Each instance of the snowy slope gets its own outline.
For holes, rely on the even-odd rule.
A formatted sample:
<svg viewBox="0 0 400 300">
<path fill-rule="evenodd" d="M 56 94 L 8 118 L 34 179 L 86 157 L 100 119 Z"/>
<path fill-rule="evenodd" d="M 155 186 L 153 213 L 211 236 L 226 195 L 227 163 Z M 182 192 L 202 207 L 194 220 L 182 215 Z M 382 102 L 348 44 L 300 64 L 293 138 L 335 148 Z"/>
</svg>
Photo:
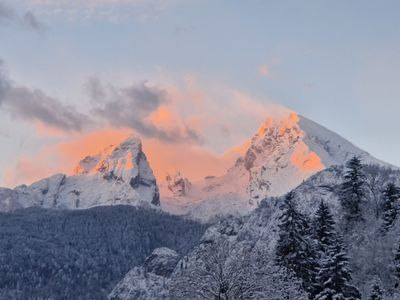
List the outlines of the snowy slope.
<svg viewBox="0 0 400 300">
<path fill-rule="evenodd" d="M 179 266 L 186 261 L 192 262 L 186 265 L 190 274 L 192 266 L 204 255 L 208 255 L 203 251 L 210 245 L 215 245 L 214 249 L 219 249 L 228 242 L 227 248 L 232 253 L 245 249 L 249 252 L 244 256 L 256 259 L 261 257 L 263 261 L 274 261 L 276 246 L 279 236 L 279 218 L 282 212 L 280 208 L 283 197 L 265 199 L 257 209 L 246 216 L 231 218 L 227 218 L 208 228 L 201 240 L 201 244 L 178 264 L 175 273 L 179 270 Z M 353 282 L 361 291 L 366 299 L 369 292 L 370 284 L 379 277 L 388 292 L 394 285 L 396 281 L 392 274 L 393 270 L 388 266 L 393 262 L 394 252 L 398 248 L 400 229 L 400 221 L 398 217 L 392 230 L 385 236 L 380 233 L 382 222 L 381 218 L 375 217 L 375 205 L 372 192 L 368 190 L 363 207 L 364 222 L 359 223 L 353 231 L 344 234 L 345 245 L 350 258 L 350 266 L 353 271 Z M 294 189 L 297 208 L 306 216 L 313 218 L 321 200 L 327 203 L 336 221 L 338 230 L 341 230 L 342 211 L 338 196 L 344 173 L 344 166 L 333 166 L 314 175 Z M 376 179 L 375 183 L 380 189 L 390 182 L 400 185 L 400 171 L 377 166 L 365 169 L 367 184 L 371 184 Z M 389 295 L 386 299 L 400 299 Z"/>
<path fill-rule="evenodd" d="M 128 296 L 137 294 L 130 292 L 146 291 L 140 299 L 177 299 L 168 295 L 168 291 L 176 285 L 179 289 L 193 291 L 187 285 L 192 283 L 186 279 L 185 274 L 193 274 L 201 261 L 215 262 L 212 258 L 226 259 L 218 267 L 223 266 L 225 269 L 232 255 L 239 253 L 239 258 L 253 261 L 254 265 L 261 266 L 268 276 L 266 283 L 272 284 L 270 290 L 271 294 L 264 294 L 262 299 L 301 299 L 297 297 L 272 296 L 277 292 L 288 291 L 296 289 L 296 285 L 285 277 L 274 278 L 275 273 L 269 274 L 269 268 L 275 260 L 276 245 L 279 237 L 279 227 L 283 197 L 274 197 L 262 201 L 257 209 L 246 216 L 224 219 L 207 229 L 200 242 L 190 253 L 182 258 L 176 265 L 175 269 L 167 279 L 150 274 L 145 280 L 143 269 L 134 268 L 114 290 L 114 296 L 121 296 L 115 299 L 136 299 Z M 352 272 L 352 282 L 361 292 L 366 300 L 369 294 L 371 283 L 378 278 L 387 292 L 385 299 L 400 299 L 392 293 L 396 280 L 393 276 L 393 270 L 389 267 L 393 260 L 395 250 L 398 246 L 398 237 L 400 233 L 400 221 L 398 217 L 390 232 L 385 236 L 380 233 L 381 217 L 376 217 L 374 212 L 375 208 L 373 191 L 368 188 L 365 201 L 362 206 L 363 213 L 365 220 L 357 225 L 352 232 L 341 232 L 344 238 L 345 247 L 349 257 L 349 265 Z M 311 223 L 321 199 L 328 205 L 337 225 L 337 230 L 341 231 L 343 227 L 341 206 L 338 197 L 345 170 L 344 166 L 333 166 L 312 176 L 294 190 L 296 203 L 300 212 L 310 218 Z M 400 171 L 381 166 L 368 166 L 364 169 L 367 186 L 374 184 L 380 189 L 390 182 L 400 185 Z M 197 299 L 195 294 L 189 299 Z"/>
<path fill-rule="evenodd" d="M 333 165 L 342 165 L 350 158 L 355 155 L 359 156 L 364 163 L 370 163 L 382 165 L 386 164 L 372 157 L 367 153 L 333 132 L 295 113 L 293 113 L 282 119 L 267 119 L 250 141 L 247 150 L 223 176 L 206 178 L 202 181 L 193 183 L 188 191 L 182 195 L 173 195 L 167 191 L 162 193 L 162 209 L 175 213 L 186 214 L 195 219 L 206 221 L 226 215 L 243 215 L 255 209 L 261 200 L 270 196 L 280 196 L 293 189 L 314 174 Z"/>
<path fill-rule="evenodd" d="M 109 300 L 151 300 L 168 299 L 168 292 L 167 288 L 169 277 L 173 271 L 179 259 L 178 253 L 171 249 L 163 247 L 155 249 L 150 256 L 146 258 L 145 263 L 140 267 L 136 267 L 129 271 L 123 279 L 117 284 L 108 297 Z"/>
<path fill-rule="evenodd" d="M 0 189 L 0 211 L 9 211 L 20 208 L 35 206 L 64 209 L 77 209 L 105 205 L 127 204 L 132 205 L 159 206 L 159 194 L 156 180 L 143 152 L 140 138 L 130 137 L 116 147 L 111 146 L 94 156 L 88 156 L 82 160 L 76 168 L 74 176 L 67 176 L 63 174 L 58 174 L 39 181 L 29 186 L 22 185 L 12 189 Z"/>
</svg>

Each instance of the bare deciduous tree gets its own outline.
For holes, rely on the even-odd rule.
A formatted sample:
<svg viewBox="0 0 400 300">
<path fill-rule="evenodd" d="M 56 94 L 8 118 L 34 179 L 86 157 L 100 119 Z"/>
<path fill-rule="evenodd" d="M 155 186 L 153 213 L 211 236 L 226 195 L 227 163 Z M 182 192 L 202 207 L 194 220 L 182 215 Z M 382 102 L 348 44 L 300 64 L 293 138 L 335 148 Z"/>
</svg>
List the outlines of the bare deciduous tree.
<svg viewBox="0 0 400 300">
<path fill-rule="evenodd" d="M 221 241 L 206 245 L 196 254 L 192 257 L 196 257 L 196 261 L 184 260 L 180 268 L 173 277 L 170 291 L 171 299 L 194 299 L 225 300 L 259 299 L 260 300 L 295 299 L 304 300 L 308 299 L 305 293 L 302 289 L 299 281 L 285 269 L 266 263 L 258 263 L 250 257 L 250 252 L 246 250 L 246 246 L 238 251 L 227 240 Z M 258 259 L 263 259 L 263 257 L 258 257 Z"/>
</svg>

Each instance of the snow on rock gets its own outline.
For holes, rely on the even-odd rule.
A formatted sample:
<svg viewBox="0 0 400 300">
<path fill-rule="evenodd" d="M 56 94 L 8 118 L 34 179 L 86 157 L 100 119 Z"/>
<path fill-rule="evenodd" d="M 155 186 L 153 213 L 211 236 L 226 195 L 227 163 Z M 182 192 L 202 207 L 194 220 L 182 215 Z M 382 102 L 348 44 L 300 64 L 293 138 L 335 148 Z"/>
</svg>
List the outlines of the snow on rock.
<svg viewBox="0 0 400 300">
<path fill-rule="evenodd" d="M 178 253 L 171 249 L 163 247 L 154 250 L 141 267 L 136 267 L 129 271 L 122 281 L 117 284 L 108 297 L 109 300 L 149 300 L 168 299 L 168 291 L 167 286 L 169 278 L 173 271 L 179 259 Z"/>
<path fill-rule="evenodd" d="M 187 194 L 191 187 L 191 183 L 187 178 L 182 175 L 180 171 L 173 171 L 172 173 L 168 172 L 166 176 L 167 187 L 170 193 L 171 191 L 172 195 L 172 196 L 179 197 L 185 196 Z"/>
<path fill-rule="evenodd" d="M 333 165 L 342 165 L 348 160 L 355 155 L 359 156 L 364 163 L 371 163 L 389 166 L 374 158 L 335 133 L 295 113 L 291 114 L 281 119 L 268 118 L 249 142 L 247 150 L 222 177 L 210 177 L 192 184 L 190 190 L 183 195 L 176 196 L 162 195 L 162 204 L 163 209 L 172 213 L 187 215 L 192 218 L 203 221 L 211 221 L 220 217 L 230 215 L 237 216 L 246 214 L 255 209 L 263 198 L 280 196 L 288 192 L 316 173 Z"/>
<path fill-rule="evenodd" d="M 152 273 L 148 273 L 141 267 L 135 267 L 127 273 L 123 280 L 119 283 L 117 285 L 109 295 L 107 298 L 109 300 L 150 300 L 167 299 L 168 294 L 168 290 L 166 288 L 166 278 Z"/>
<path fill-rule="evenodd" d="M 111 146 L 98 154 L 84 158 L 75 169 L 74 175 L 70 176 L 59 174 L 38 181 L 29 186 L 23 185 L 17 187 L 13 190 L 7 189 L 0 189 L 0 211 L 7 211 L 34 206 L 50 208 L 71 209 L 87 208 L 96 206 L 125 204 L 130 205 L 140 205 L 156 207 L 160 205 L 158 188 L 155 178 L 143 151 L 140 139 L 134 137 L 130 137 L 116 147 Z"/>
<path fill-rule="evenodd" d="M 161 247 L 154 250 L 150 256 L 146 259 L 143 266 L 147 272 L 150 272 L 165 277 L 170 275 L 174 269 L 179 259 L 179 256 L 177 252 L 171 249 L 165 247 Z"/>
</svg>

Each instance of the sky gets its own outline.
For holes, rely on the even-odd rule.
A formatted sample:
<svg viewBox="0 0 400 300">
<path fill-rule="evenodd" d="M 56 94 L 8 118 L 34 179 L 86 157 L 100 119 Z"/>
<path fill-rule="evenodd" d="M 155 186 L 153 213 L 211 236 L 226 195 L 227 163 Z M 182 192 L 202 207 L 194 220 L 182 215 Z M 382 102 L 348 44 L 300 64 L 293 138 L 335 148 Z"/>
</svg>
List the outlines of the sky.
<svg viewBox="0 0 400 300">
<path fill-rule="evenodd" d="M 68 172 L 82 157 L 111 143 L 116 143 L 132 132 L 142 137 L 147 155 L 167 169 L 175 162 L 197 164 L 194 168 L 221 163 L 219 157 L 251 136 L 267 117 L 295 111 L 338 133 L 379 159 L 400 166 L 399 112 L 400 108 L 400 37 L 399 1 L 337 1 L 191 0 L 0 0 L 0 185 L 7 186 L 28 183 L 57 172 Z"/>
</svg>

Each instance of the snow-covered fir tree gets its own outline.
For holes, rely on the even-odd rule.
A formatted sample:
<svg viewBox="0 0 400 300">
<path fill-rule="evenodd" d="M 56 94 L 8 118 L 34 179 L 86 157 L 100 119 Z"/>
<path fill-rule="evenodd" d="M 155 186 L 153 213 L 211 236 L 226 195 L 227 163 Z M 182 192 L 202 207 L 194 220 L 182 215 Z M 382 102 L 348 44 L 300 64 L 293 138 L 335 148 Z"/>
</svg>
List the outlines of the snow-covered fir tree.
<svg viewBox="0 0 400 300">
<path fill-rule="evenodd" d="M 400 284 L 400 243 L 395 254 L 393 263 L 392 267 L 393 273 L 395 277 L 396 283 L 396 288 L 399 288 Z"/>
<path fill-rule="evenodd" d="M 392 228 L 397 217 L 398 211 L 397 203 L 399 198 L 400 198 L 400 189 L 393 183 L 389 183 L 386 187 L 383 192 L 383 199 L 384 197 L 383 206 L 383 231 L 386 232 Z"/>
<path fill-rule="evenodd" d="M 377 280 L 375 280 L 372 285 L 370 294 L 369 299 L 370 300 L 383 300 L 383 291 L 382 291 L 380 282 Z"/>
<path fill-rule="evenodd" d="M 314 223 L 315 237 L 318 243 L 318 249 L 324 253 L 326 253 L 328 249 L 333 243 L 335 239 L 336 235 L 335 228 L 335 222 L 327 204 L 323 201 L 321 201 L 317 210 Z"/>
<path fill-rule="evenodd" d="M 276 258 L 278 264 L 285 267 L 294 272 L 297 276 L 303 280 L 304 287 L 312 294 L 314 291 L 314 281 L 316 264 L 315 253 L 311 240 L 309 227 L 310 221 L 302 214 L 298 210 L 296 206 L 294 193 L 290 192 L 286 196 L 282 206 L 283 213 L 280 217 L 281 224 L 279 225 L 280 233 L 276 249 Z"/>
<path fill-rule="evenodd" d="M 349 284 L 352 278 L 351 276 L 351 272 L 348 266 L 348 258 L 344 248 L 342 239 L 338 235 L 333 245 L 329 247 L 327 254 L 323 256 L 320 262 L 319 268 L 317 276 L 317 281 L 321 284 L 322 290 L 315 298 L 317 300 L 340 300 L 361 299 L 361 294 L 357 289 Z"/>
<path fill-rule="evenodd" d="M 344 175 L 343 182 L 341 186 L 340 197 L 340 201 L 342 206 L 344 210 L 344 215 L 345 219 L 348 224 L 355 221 L 359 221 L 363 219 L 362 214 L 361 208 L 361 204 L 365 196 L 365 176 L 363 170 L 363 164 L 362 166 L 361 161 L 358 157 L 354 157 L 348 161 L 346 165 L 347 170 Z"/>
<path fill-rule="evenodd" d="M 323 260 L 328 254 L 329 249 L 334 245 L 336 239 L 335 222 L 331 213 L 328 206 L 322 201 L 321 201 L 318 208 L 316 212 L 314 223 L 314 234 L 317 245 L 318 255 L 317 270 L 321 269 L 321 267 Z M 315 293 L 318 294 L 324 289 L 323 282 L 319 282 L 317 277 L 314 281 Z"/>
</svg>

